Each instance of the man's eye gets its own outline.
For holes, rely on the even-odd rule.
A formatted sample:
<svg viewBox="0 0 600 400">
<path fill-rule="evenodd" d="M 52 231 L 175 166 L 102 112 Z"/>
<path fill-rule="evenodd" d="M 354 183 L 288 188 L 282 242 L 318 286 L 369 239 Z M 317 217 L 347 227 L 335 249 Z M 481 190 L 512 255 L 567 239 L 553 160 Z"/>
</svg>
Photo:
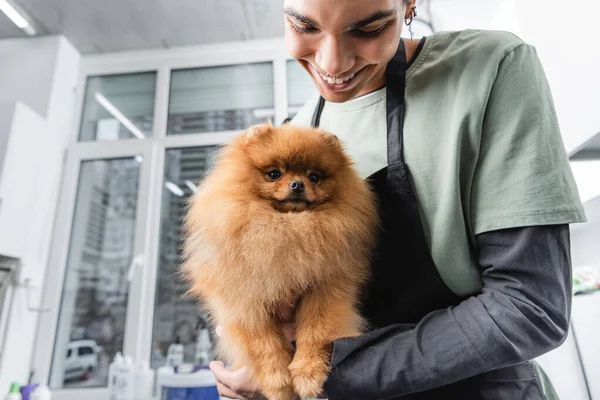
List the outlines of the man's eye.
<svg viewBox="0 0 600 400">
<path fill-rule="evenodd" d="M 357 37 L 366 38 L 373 38 L 378 36 L 388 29 L 387 28 L 392 24 L 390 23 L 386 23 L 388 24 L 385 24 L 380 27 L 373 29 L 359 29 L 351 31 L 351 34 Z"/>
<path fill-rule="evenodd" d="M 317 28 L 310 26 L 306 25 L 302 25 L 289 21 L 290 25 L 292 29 L 299 33 L 304 34 L 314 33 L 317 32 Z"/>
</svg>

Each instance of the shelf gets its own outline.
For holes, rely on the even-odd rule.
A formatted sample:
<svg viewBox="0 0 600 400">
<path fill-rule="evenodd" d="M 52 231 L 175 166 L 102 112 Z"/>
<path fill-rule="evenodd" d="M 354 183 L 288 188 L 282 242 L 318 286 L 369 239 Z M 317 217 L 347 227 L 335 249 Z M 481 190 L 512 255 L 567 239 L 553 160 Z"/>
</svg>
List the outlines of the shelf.
<svg viewBox="0 0 600 400">
<path fill-rule="evenodd" d="M 600 160 L 600 132 L 593 136 L 589 139 L 583 144 L 569 157 L 571 161 L 598 160 Z"/>
</svg>

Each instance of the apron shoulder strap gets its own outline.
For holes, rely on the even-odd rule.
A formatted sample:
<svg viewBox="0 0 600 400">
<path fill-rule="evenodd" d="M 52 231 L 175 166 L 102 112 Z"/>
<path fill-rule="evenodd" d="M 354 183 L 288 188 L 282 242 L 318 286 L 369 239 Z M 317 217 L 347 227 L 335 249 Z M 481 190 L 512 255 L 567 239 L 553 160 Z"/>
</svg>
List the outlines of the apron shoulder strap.
<svg viewBox="0 0 600 400">
<path fill-rule="evenodd" d="M 324 98 L 320 95 L 319 98 L 317 106 L 314 111 L 311 123 L 312 128 L 318 128 L 320 124 L 320 120 L 323 108 L 324 108 L 325 102 Z"/>
<path fill-rule="evenodd" d="M 403 148 L 403 138 L 404 120 L 406 73 L 407 67 L 405 45 L 401 39 L 397 52 L 387 65 L 386 72 L 386 103 L 387 125 L 387 134 L 388 166 L 404 163 Z"/>
</svg>

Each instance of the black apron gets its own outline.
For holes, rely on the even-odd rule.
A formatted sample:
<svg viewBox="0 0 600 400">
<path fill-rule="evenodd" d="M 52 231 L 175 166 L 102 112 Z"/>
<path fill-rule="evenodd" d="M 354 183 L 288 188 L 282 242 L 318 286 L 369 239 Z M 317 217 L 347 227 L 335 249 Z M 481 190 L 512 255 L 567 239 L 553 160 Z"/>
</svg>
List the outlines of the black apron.
<svg viewBox="0 0 600 400">
<path fill-rule="evenodd" d="M 381 206 L 382 232 L 371 268 L 372 277 L 369 284 L 363 290 L 361 311 L 375 329 L 395 324 L 406 324 L 409 330 L 430 312 L 459 304 L 463 299 L 458 296 L 444 283 L 429 252 L 420 217 L 418 203 L 410 183 L 410 173 L 404 161 L 403 146 L 405 89 L 407 64 L 404 44 L 402 40 L 398 50 L 386 68 L 387 120 L 387 141 L 388 165 L 367 178 L 376 193 Z M 419 393 L 394 398 L 416 400 L 490 400 L 543 399 L 537 385 L 531 387 L 532 366 L 526 363 L 491 372 L 450 385 Z M 312 119 L 312 127 L 318 127 L 325 100 L 321 97 Z M 355 365 L 348 376 L 361 373 L 361 365 Z M 391 360 L 372 360 L 377 366 Z M 377 391 L 377 382 L 373 382 L 373 391 Z M 329 400 L 345 400 L 329 396 Z M 516 385 L 515 376 L 520 383 Z M 356 347 L 361 345 L 359 339 Z"/>
</svg>

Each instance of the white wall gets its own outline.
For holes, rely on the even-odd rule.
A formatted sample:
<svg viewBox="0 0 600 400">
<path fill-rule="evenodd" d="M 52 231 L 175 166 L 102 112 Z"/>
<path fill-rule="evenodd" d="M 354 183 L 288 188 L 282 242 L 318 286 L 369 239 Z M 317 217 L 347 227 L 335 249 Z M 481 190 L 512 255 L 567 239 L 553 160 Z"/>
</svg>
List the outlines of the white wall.
<svg viewBox="0 0 600 400">
<path fill-rule="evenodd" d="M 581 360 L 585 370 L 592 400 L 596 400 L 600 399 L 600 359 L 600 340 L 598 340 L 598 333 L 600 330 L 600 291 L 595 293 L 575 297 L 573 304 L 573 309 L 572 318 L 574 331 L 581 353 Z M 567 397 L 562 397 L 565 399 L 571 399 Z"/>
<path fill-rule="evenodd" d="M 34 289 L 31 293 L 32 305 L 38 305 L 44 280 L 60 187 L 64 154 L 75 118 L 76 87 L 79 74 L 80 56 L 74 47 L 62 37 L 48 37 L 0 41 L 0 102 L 21 101 L 46 119 L 47 130 L 40 141 L 30 145 L 41 147 L 43 156 L 39 159 L 40 171 L 36 196 L 36 205 L 32 210 L 32 220 L 37 222 L 31 226 L 29 246 L 26 252 L 27 256 L 22 259 L 23 279 L 31 278 Z M 37 328 L 38 314 L 27 309 L 27 291 L 20 286 L 15 292 L 5 344 L 5 351 L 0 362 L 0 393 L 6 393 L 10 381 L 16 380 L 22 383 L 28 380 L 31 367 L 32 351 Z"/>
<path fill-rule="evenodd" d="M 586 388 L 586 384 L 573 332 L 571 329 L 564 343 L 558 348 L 538 358 L 537 361 L 542 368 L 551 380 L 554 387 L 561 400 L 590 400 Z M 574 311 L 579 305 L 573 304 Z"/>
<path fill-rule="evenodd" d="M 600 36 L 600 0 L 579 0 L 567 3 L 559 0 L 505 0 L 492 23 L 490 28 L 509 30 L 535 46 L 545 69 L 552 91 L 567 152 L 571 152 L 592 136 L 600 131 L 600 113 L 598 109 L 600 101 L 600 54 L 598 43 Z"/>
<path fill-rule="evenodd" d="M 30 144 L 39 142 L 47 130 L 45 119 L 40 116 L 23 103 L 0 103 L 0 132 L 8 137 L 8 145 L 0 157 L 0 254 L 4 256 L 19 259 L 27 255 L 32 227 L 37 223 L 31 210 L 37 205 L 36 197 L 41 179 L 39 159 L 44 155 L 42 146 L 34 146 Z M 0 358 L 3 349 L 0 347 Z"/>
<path fill-rule="evenodd" d="M 600 196 L 600 160 L 589 160 L 585 161 L 577 161 L 571 162 L 571 166 L 579 191 L 581 201 L 585 203 L 599 196 Z"/>
<path fill-rule="evenodd" d="M 8 102 L 22 101 L 39 114 L 45 117 L 47 113 L 52 87 L 51 83 L 53 78 L 54 70 L 58 53 L 59 41 L 56 37 L 38 39 L 9 39 L 0 41 L 0 91 L 0 102 Z"/>
<path fill-rule="evenodd" d="M 574 267 L 600 265 L 600 221 L 593 224 L 588 224 L 577 230 L 573 231 L 572 236 L 572 259 Z"/>
</svg>

